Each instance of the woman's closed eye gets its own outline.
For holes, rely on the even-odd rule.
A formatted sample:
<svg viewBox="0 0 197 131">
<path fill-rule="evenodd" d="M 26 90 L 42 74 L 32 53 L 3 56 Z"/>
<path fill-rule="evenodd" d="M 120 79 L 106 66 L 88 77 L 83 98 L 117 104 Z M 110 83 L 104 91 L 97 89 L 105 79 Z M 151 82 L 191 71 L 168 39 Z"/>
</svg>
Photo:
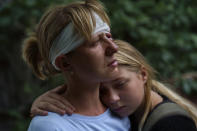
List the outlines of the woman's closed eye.
<svg viewBox="0 0 197 131">
<path fill-rule="evenodd" d="M 92 46 L 94 46 L 100 43 L 100 39 L 97 39 L 96 41 L 92 43 Z"/>
<path fill-rule="evenodd" d="M 90 44 L 91 47 L 93 47 L 99 44 L 101 40 L 99 36 L 98 36 L 95 38 L 94 39 Z"/>
</svg>

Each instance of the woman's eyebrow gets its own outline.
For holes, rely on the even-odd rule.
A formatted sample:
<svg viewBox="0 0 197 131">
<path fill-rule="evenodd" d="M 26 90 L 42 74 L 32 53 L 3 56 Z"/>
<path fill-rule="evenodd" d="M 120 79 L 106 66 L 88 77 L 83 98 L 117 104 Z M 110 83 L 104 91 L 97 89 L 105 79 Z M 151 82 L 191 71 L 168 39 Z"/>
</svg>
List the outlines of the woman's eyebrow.
<svg viewBox="0 0 197 131">
<path fill-rule="evenodd" d="M 95 41 L 99 40 L 100 36 L 99 38 L 99 35 L 95 36 L 91 39 L 91 42 L 97 42 Z"/>
</svg>

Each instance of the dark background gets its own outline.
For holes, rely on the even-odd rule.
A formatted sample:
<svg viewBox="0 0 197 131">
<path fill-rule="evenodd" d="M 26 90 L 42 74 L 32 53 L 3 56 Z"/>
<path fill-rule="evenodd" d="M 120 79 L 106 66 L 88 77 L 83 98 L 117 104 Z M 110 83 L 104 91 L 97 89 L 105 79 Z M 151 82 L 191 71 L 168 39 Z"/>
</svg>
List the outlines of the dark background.
<svg viewBox="0 0 197 131">
<path fill-rule="evenodd" d="M 125 40 L 131 43 L 145 55 L 151 65 L 160 73 L 158 76 L 160 80 L 166 83 L 170 83 L 176 91 L 189 98 L 192 102 L 197 103 L 197 31 L 197 0 L 107 0 L 103 1 L 111 20 L 113 37 L 116 38 Z M 0 3 L 0 131 L 23 131 L 27 130 L 28 125 L 30 121 L 29 112 L 32 101 L 43 92 L 62 83 L 60 76 L 46 81 L 41 81 L 37 79 L 23 61 L 21 57 L 21 49 L 22 41 L 28 33 L 31 33 L 39 19 L 48 6 L 51 6 L 55 4 L 61 4 L 70 2 L 73 0 L 1 0 Z"/>
</svg>

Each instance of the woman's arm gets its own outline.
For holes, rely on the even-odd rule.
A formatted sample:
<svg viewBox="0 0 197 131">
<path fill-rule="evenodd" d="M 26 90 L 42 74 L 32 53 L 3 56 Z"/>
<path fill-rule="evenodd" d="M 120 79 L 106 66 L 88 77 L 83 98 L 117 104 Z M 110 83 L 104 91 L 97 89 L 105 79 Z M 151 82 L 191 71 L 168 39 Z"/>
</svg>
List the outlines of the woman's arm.
<svg viewBox="0 0 197 131">
<path fill-rule="evenodd" d="M 32 105 L 31 110 L 30 112 L 31 116 L 40 115 L 44 116 L 48 114 L 48 111 L 53 112 L 55 112 L 62 115 L 66 113 L 67 114 L 71 114 L 73 113 L 75 109 L 61 94 L 65 92 L 66 90 L 66 86 L 64 85 L 57 87 L 54 89 L 48 91 L 37 98 L 35 100 Z"/>
</svg>

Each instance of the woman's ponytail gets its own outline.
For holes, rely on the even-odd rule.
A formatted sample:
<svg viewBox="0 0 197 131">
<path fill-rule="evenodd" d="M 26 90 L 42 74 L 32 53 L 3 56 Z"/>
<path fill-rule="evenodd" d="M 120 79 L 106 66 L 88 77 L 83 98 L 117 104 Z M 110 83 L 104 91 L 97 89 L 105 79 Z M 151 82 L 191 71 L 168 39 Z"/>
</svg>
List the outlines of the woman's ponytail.
<svg viewBox="0 0 197 131">
<path fill-rule="evenodd" d="M 22 50 L 22 56 L 24 60 L 28 65 L 32 69 L 36 76 L 43 80 L 47 77 L 42 73 L 42 66 L 43 60 L 42 60 L 38 46 L 38 40 L 36 36 L 37 35 L 32 35 L 28 37 L 24 40 Z"/>
</svg>

